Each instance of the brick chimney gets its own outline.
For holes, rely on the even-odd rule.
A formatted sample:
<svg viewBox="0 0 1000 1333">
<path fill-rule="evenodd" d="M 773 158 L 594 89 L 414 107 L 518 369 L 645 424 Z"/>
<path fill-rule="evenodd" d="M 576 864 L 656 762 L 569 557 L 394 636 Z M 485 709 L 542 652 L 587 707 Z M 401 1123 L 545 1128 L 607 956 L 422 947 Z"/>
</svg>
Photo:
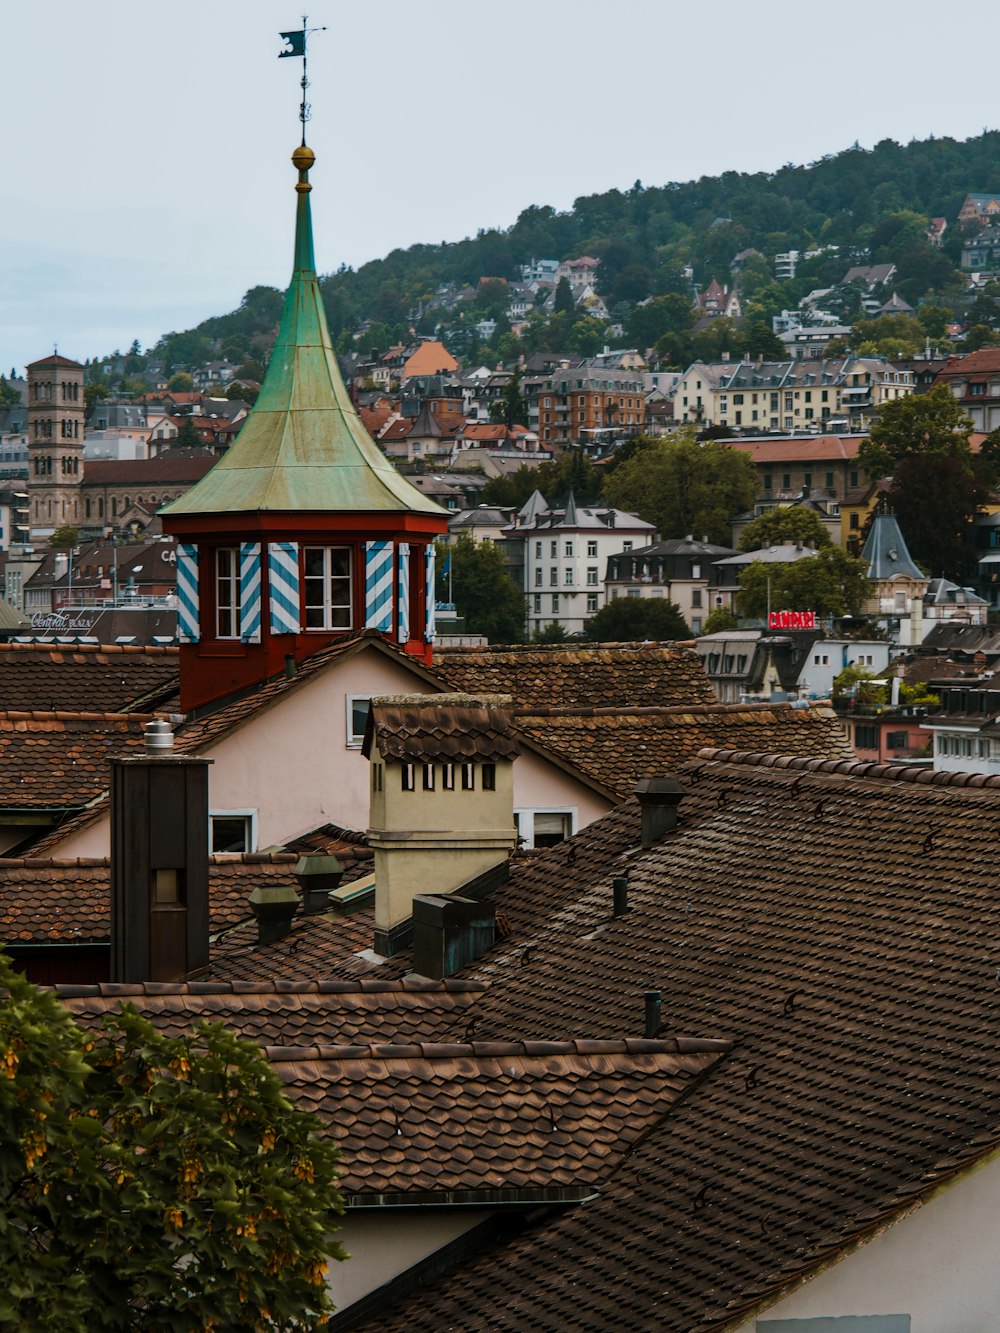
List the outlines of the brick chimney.
<svg viewBox="0 0 1000 1333">
<path fill-rule="evenodd" d="M 145 727 L 145 755 L 111 760 L 111 981 L 130 983 L 175 980 L 207 965 L 209 959 L 208 796 L 208 760 L 174 753 L 170 724 L 157 719 Z"/>
<path fill-rule="evenodd" d="M 499 866 L 503 871 L 514 842 L 512 767 L 519 751 L 512 724 L 509 695 L 440 694 L 421 696 L 385 696 L 372 699 L 363 750 L 370 763 L 371 811 L 368 837 L 375 854 L 375 952 L 387 957 L 407 945 L 413 935 L 414 899 L 420 895 L 447 895 Z"/>
</svg>

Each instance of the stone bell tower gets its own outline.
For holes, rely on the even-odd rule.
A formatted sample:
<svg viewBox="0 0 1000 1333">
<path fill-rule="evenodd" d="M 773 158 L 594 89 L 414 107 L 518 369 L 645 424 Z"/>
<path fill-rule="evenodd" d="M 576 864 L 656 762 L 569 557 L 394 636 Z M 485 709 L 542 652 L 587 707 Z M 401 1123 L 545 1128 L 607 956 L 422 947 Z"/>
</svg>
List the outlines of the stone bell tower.
<svg viewBox="0 0 1000 1333">
<path fill-rule="evenodd" d="M 28 480 L 30 538 L 44 542 L 60 526 L 76 526 L 80 519 L 80 487 L 83 471 L 85 402 L 83 389 L 84 366 L 55 354 L 27 366 L 28 398 L 29 473 Z"/>
</svg>

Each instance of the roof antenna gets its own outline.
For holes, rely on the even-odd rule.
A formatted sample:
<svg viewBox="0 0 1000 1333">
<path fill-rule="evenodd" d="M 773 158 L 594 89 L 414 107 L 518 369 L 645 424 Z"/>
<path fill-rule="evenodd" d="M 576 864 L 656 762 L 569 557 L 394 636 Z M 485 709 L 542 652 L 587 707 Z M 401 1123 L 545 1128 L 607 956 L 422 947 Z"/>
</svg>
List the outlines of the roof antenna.
<svg viewBox="0 0 1000 1333">
<path fill-rule="evenodd" d="M 279 33 L 286 45 L 279 53 L 279 58 L 292 57 L 301 57 L 303 61 L 303 69 L 300 84 L 302 92 L 299 115 L 302 126 L 302 146 L 306 144 L 305 126 L 307 121 L 311 116 L 311 108 L 306 99 L 306 93 L 309 83 L 307 76 L 307 35 L 312 32 L 325 31 L 326 27 L 307 28 L 307 16 L 303 14 L 301 30 Z"/>
</svg>

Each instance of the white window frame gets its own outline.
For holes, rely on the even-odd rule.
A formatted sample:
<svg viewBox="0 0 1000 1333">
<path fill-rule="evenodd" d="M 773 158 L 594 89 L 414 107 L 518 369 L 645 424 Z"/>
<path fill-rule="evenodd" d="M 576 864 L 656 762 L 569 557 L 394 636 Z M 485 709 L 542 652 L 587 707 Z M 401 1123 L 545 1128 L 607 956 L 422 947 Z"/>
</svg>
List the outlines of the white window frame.
<svg viewBox="0 0 1000 1333">
<path fill-rule="evenodd" d="M 353 552 L 351 546 L 327 546 L 312 545 L 303 547 L 302 584 L 302 615 L 305 632 L 338 630 L 349 630 L 353 623 Z M 320 552 L 322 556 L 322 572 L 318 575 L 307 575 L 307 568 L 311 553 Z M 333 574 L 333 557 L 334 552 L 347 554 L 347 574 Z M 334 584 L 341 585 L 346 582 L 347 601 L 335 601 L 333 596 Z M 309 601 L 311 587 L 322 580 L 322 602 Z M 322 624 L 309 624 L 310 613 L 320 612 Z"/>
<path fill-rule="evenodd" d="M 245 847 L 245 852 L 256 852 L 258 844 L 258 810 L 254 808 L 244 808 L 240 809 L 211 809 L 209 813 L 209 836 L 208 843 L 211 854 L 213 847 L 214 820 L 219 819 L 242 819 L 246 821 L 248 846 Z"/>
<path fill-rule="evenodd" d="M 570 825 L 569 837 L 574 836 L 579 830 L 579 806 L 560 806 L 526 807 L 516 807 L 513 812 L 518 838 L 521 846 L 525 848 L 534 848 L 534 818 L 536 814 L 544 815 L 549 814 L 569 817 Z"/>
<path fill-rule="evenodd" d="M 216 599 L 215 618 L 216 638 L 221 639 L 240 639 L 241 604 L 240 597 L 240 552 L 238 547 L 221 547 L 216 549 L 215 568 L 215 591 Z M 228 628 L 224 629 L 224 616 L 228 622 Z"/>
<path fill-rule="evenodd" d="M 364 728 L 357 734 L 354 729 L 354 708 L 357 703 L 370 703 L 373 696 L 366 694 L 356 694 L 345 696 L 346 726 L 346 744 L 348 749 L 360 749 L 364 740 L 365 729 Z"/>
</svg>

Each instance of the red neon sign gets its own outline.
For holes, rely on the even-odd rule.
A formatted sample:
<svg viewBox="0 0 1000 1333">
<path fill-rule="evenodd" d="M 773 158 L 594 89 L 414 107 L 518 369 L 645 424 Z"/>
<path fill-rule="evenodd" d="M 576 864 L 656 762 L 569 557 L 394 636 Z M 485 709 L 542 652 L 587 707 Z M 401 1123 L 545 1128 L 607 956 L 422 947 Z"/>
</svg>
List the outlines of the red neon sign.
<svg viewBox="0 0 1000 1333">
<path fill-rule="evenodd" d="M 812 630 L 816 629 L 816 615 L 814 611 L 773 611 L 768 614 L 768 630 L 787 630 L 791 629 Z"/>
</svg>

